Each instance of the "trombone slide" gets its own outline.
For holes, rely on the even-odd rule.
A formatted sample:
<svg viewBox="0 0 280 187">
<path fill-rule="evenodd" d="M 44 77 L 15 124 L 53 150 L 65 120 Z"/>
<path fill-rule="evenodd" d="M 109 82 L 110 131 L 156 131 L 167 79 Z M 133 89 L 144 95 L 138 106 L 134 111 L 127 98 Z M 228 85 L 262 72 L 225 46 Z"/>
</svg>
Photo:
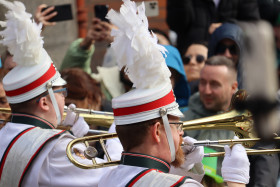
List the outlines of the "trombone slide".
<svg viewBox="0 0 280 187">
<path fill-rule="evenodd" d="M 247 155 L 265 154 L 271 154 L 280 153 L 280 149 L 268 149 L 266 150 L 246 150 Z M 218 152 L 214 153 L 206 153 L 205 152 L 204 157 L 215 157 L 224 156 L 225 154 L 225 152 Z"/>
<path fill-rule="evenodd" d="M 247 138 L 243 139 L 235 139 L 219 140 L 212 141 L 208 140 L 205 140 L 194 142 L 194 146 L 207 146 L 221 144 L 229 144 L 231 145 L 241 143 L 256 142 L 262 140 L 259 138 Z M 274 137 L 274 140 L 280 140 L 280 137 Z"/>
</svg>

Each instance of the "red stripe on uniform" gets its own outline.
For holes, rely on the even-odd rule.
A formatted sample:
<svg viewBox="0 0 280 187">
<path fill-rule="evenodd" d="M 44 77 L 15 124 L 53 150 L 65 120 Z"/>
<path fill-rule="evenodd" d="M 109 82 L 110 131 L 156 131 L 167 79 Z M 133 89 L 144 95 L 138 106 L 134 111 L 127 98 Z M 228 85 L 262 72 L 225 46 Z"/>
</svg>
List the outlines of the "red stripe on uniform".
<svg viewBox="0 0 280 187">
<path fill-rule="evenodd" d="M 10 97 L 20 95 L 30 91 L 37 87 L 38 87 L 47 81 L 52 77 L 55 75 L 56 71 L 53 65 L 51 64 L 48 70 L 41 77 L 29 84 L 23 87 L 19 88 L 15 90 L 9 90 L 11 91 L 4 90 L 6 91 L 6 95 Z"/>
<path fill-rule="evenodd" d="M 47 142 L 52 138 L 58 135 L 59 134 L 63 133 L 64 132 L 66 131 L 64 130 L 63 130 L 58 133 L 47 139 L 38 149 L 34 154 L 29 161 L 22 174 L 19 184 L 20 187 L 23 179 L 24 174 L 25 176 L 25 173 L 33 160 L 35 156 L 37 156 L 38 153 L 45 144 Z"/>
<path fill-rule="evenodd" d="M 129 115 L 146 111 L 152 110 L 166 105 L 170 104 L 175 101 L 174 95 L 172 89 L 168 94 L 161 98 L 152 102 L 141 105 L 129 107 L 114 109 L 113 108 L 114 116 L 120 116 Z"/>
<path fill-rule="evenodd" d="M 150 169 L 144 172 L 136 178 L 134 178 L 136 179 L 132 181 L 128 186 L 128 187 L 132 187 L 135 183 L 145 175 L 150 172 L 154 170 L 157 170 L 155 169 Z"/>
<path fill-rule="evenodd" d="M 174 187 L 180 183 L 185 177 L 184 175 L 183 177 L 182 177 L 175 183 L 170 187 Z"/>
<path fill-rule="evenodd" d="M 20 134 L 11 142 L 9 146 L 5 152 L 1 161 L 0 172 L 0 181 L 1 179 L 1 178 L 3 170 L 7 156 L 10 150 L 14 144 L 22 135 L 31 130 L 35 128 L 35 127 L 28 129 L 24 131 Z"/>
<path fill-rule="evenodd" d="M 122 153 L 122 155 L 128 155 L 140 157 L 144 157 L 147 158 L 152 159 L 159 162 L 163 164 L 170 169 L 170 166 L 165 162 L 161 160 L 154 157 L 153 157 L 146 155 L 137 154 L 127 153 Z"/>
</svg>

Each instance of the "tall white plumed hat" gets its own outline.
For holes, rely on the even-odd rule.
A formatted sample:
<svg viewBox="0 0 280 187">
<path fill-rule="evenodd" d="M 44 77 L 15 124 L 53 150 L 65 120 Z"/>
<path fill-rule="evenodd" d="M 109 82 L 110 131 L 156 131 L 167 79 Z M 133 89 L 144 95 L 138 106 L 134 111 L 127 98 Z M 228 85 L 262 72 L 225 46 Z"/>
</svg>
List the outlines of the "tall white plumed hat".
<svg viewBox="0 0 280 187">
<path fill-rule="evenodd" d="M 0 4 L 3 4 L 8 10 L 6 14 L 6 22 L 1 21 L 0 25 L 6 28 L 0 32 L 2 39 L 0 42 L 7 47 L 9 52 L 13 55 L 13 59 L 16 63 L 18 65 L 14 68 L 4 77 L 3 82 L 4 89 L 6 93 L 8 102 L 12 104 L 21 103 L 30 100 L 43 93 L 48 91 L 56 113 L 58 124 L 61 120 L 59 109 L 52 89 L 53 86 L 62 86 L 67 83 L 61 78 L 60 74 L 56 69 L 50 57 L 43 47 L 43 41 L 40 34 L 41 32 L 42 24 L 38 25 L 31 19 L 32 15 L 26 12 L 26 9 L 23 3 L 18 1 L 11 2 L 3 0 L 0 0 Z"/>
<path fill-rule="evenodd" d="M 170 149 L 172 161 L 175 159 L 175 148 L 170 126 L 168 121 L 167 114 L 179 117 L 183 117 L 183 114 L 181 113 L 175 100 L 170 79 L 171 74 L 166 64 L 164 56 L 167 51 L 163 46 L 157 44 L 157 40 L 156 36 L 148 31 L 148 21 L 146 16 L 144 3 L 137 7 L 135 3 L 129 0 L 123 0 L 123 4 L 120 9 L 120 14 L 113 10 L 110 10 L 107 15 L 108 19 L 119 28 L 112 31 L 111 35 L 114 37 L 114 41 L 111 46 L 115 52 L 119 68 L 125 67 L 125 71 L 132 82 L 135 89 L 113 99 L 112 104 L 114 115 L 115 125 L 127 125 L 152 119 L 162 117 Z"/>
</svg>

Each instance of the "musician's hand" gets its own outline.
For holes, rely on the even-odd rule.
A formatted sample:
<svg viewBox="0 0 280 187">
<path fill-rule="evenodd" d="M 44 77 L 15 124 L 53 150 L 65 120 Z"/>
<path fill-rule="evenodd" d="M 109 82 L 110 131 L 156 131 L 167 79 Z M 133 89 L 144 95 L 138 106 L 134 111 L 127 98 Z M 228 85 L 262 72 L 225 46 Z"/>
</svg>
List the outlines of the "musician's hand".
<svg viewBox="0 0 280 187">
<path fill-rule="evenodd" d="M 203 146 L 194 146 L 194 142 L 198 141 L 188 136 L 187 136 L 183 138 L 184 142 L 183 151 L 185 154 L 185 161 L 183 165 L 180 167 L 186 168 L 184 169 L 190 170 L 192 167 L 193 169 L 194 164 L 199 163 L 201 162 L 204 156 L 204 150 Z"/>
<path fill-rule="evenodd" d="M 244 147 L 240 144 L 237 144 L 232 147 L 232 149 L 228 146 L 227 145 L 224 147 L 225 151 L 225 156 L 222 165 L 222 175 L 224 179 L 224 181 L 234 182 L 239 183 L 248 184 L 249 180 L 249 168 L 250 164 Z"/>
<path fill-rule="evenodd" d="M 87 134 L 89 130 L 89 126 L 88 125 L 84 119 L 83 117 L 79 117 L 77 121 L 73 124 L 72 131 L 74 135 L 75 136 L 79 138 L 80 137 L 82 137 Z"/>
<path fill-rule="evenodd" d="M 67 126 L 72 126 L 72 129 L 71 129 L 74 135 L 74 136 L 78 137 L 82 137 L 86 134 L 88 133 L 89 127 L 87 123 L 85 121 L 83 117 L 79 117 L 74 111 L 76 108 L 77 107 L 73 104 L 70 104 L 68 107 L 67 114 L 64 121 L 63 120 L 62 125 Z"/>
<path fill-rule="evenodd" d="M 76 105 L 75 104 L 71 104 L 68 106 L 67 113 L 67 114 L 65 118 L 62 123 L 63 126 L 73 126 L 73 125 L 78 119 L 78 115 L 73 111 L 76 109 Z"/>
</svg>

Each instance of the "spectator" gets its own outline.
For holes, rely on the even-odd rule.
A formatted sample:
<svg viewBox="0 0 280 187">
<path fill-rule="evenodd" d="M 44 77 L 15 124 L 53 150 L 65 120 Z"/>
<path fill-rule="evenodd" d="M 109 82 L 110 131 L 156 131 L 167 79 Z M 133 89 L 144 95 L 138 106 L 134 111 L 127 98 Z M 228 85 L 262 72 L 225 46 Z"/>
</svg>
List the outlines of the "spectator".
<svg viewBox="0 0 280 187">
<path fill-rule="evenodd" d="M 232 96 L 237 90 L 238 84 L 236 78 L 236 70 L 233 62 L 229 59 L 225 57 L 221 56 L 213 56 L 206 61 L 205 65 L 201 70 L 199 86 L 199 91 L 190 97 L 189 104 L 189 108 L 184 114 L 185 118 L 182 118 L 183 121 L 186 121 L 206 117 L 214 115 L 223 112 L 227 111 L 230 105 L 231 100 Z M 192 130 L 188 131 L 185 131 L 185 134 L 199 140 L 209 140 L 232 139 L 234 135 L 233 131 L 224 130 Z M 219 175 L 222 173 L 220 172 L 222 159 L 218 159 L 218 165 L 217 174 Z M 216 149 L 217 151 L 221 151 L 220 149 Z"/>
<path fill-rule="evenodd" d="M 229 59 L 222 56 L 213 56 L 206 61 L 205 65 L 201 70 L 199 86 L 199 92 L 191 96 L 189 103 L 189 109 L 184 113 L 185 117 L 183 120 L 190 120 L 214 115 L 220 112 L 226 112 L 229 108 L 232 96 L 237 90 L 236 71 L 233 62 Z M 186 131 L 186 134 L 200 140 L 206 140 L 204 139 L 215 140 L 222 139 L 233 138 L 233 133 L 228 131 L 222 130 L 199 130 L 194 132 Z"/>
<path fill-rule="evenodd" d="M 95 81 L 92 77 L 81 69 L 79 68 L 67 68 L 69 69 L 64 69 L 61 73 L 62 78 L 68 83 L 67 87 L 68 95 L 65 101 L 66 105 L 68 105 L 72 103 L 76 105 L 76 107 L 80 108 L 96 110 L 98 111 L 102 110 L 101 105 L 103 98 L 102 92 L 101 91 L 100 84 Z"/>
<path fill-rule="evenodd" d="M 168 67 L 171 72 L 171 81 L 174 92 L 174 94 L 176 98 L 176 100 L 179 105 L 181 111 L 185 111 L 187 110 L 188 102 L 190 95 L 190 90 L 184 69 L 181 57 L 179 51 L 174 47 L 169 45 L 164 47 L 168 50 L 167 56 L 165 60 Z"/>
<path fill-rule="evenodd" d="M 237 79 L 238 79 L 239 88 L 243 88 L 242 81 L 242 66 L 243 46 L 244 44 L 242 31 L 240 27 L 236 24 L 232 23 L 225 23 L 214 32 L 211 36 L 208 47 L 208 58 L 213 57 L 211 56 L 218 55 L 225 56 L 233 61 L 237 70 L 238 75 Z"/>
<path fill-rule="evenodd" d="M 207 46 L 203 43 L 192 43 L 183 53 L 183 57 L 184 69 L 187 76 L 189 85 L 190 85 L 191 91 L 191 95 L 197 92 L 198 90 L 198 85 L 200 76 L 200 72 L 204 65 L 207 58 L 207 54 L 208 50 Z"/>
<path fill-rule="evenodd" d="M 111 30 L 114 26 L 108 22 L 102 21 L 97 18 L 93 18 L 86 37 L 77 39 L 72 43 L 67 51 L 60 68 L 61 71 L 68 68 L 79 68 L 83 70 L 93 77 L 96 81 L 100 83 L 102 92 L 105 97 L 105 99 L 102 105 L 103 110 L 108 111 L 112 111 L 111 104 L 111 98 L 118 96 L 131 88 L 132 84 L 125 78 L 123 70 L 121 72 L 116 65 L 116 61 L 112 50 L 108 48 L 104 58 L 104 67 L 97 67 L 98 73 L 94 74 L 91 69 L 91 59 L 95 49 L 94 44 L 96 42 L 104 41 L 108 43 L 108 44 L 114 40 L 110 35 Z"/>
<path fill-rule="evenodd" d="M 210 36 L 221 24 L 233 19 L 244 21 L 256 20 L 260 18 L 259 15 L 257 0 L 219 0 L 221 1 L 213 0 L 167 0 L 167 23 L 170 29 L 177 33 L 177 47 L 182 55 L 182 49 L 188 47 L 191 43 L 202 42 L 207 42 Z"/>
<path fill-rule="evenodd" d="M 90 67 L 91 59 L 91 58 L 94 52 L 94 42 L 99 41 L 105 41 L 109 43 L 113 40 L 110 36 L 111 29 L 113 28 L 113 25 L 107 22 L 101 20 L 97 18 L 93 18 L 90 26 L 86 36 L 85 38 L 80 38 L 74 41 L 70 46 L 63 60 L 61 65 L 60 70 L 62 70 L 66 68 L 77 67 L 81 68 L 86 72 L 90 74 L 92 73 L 91 66 Z"/>
</svg>

